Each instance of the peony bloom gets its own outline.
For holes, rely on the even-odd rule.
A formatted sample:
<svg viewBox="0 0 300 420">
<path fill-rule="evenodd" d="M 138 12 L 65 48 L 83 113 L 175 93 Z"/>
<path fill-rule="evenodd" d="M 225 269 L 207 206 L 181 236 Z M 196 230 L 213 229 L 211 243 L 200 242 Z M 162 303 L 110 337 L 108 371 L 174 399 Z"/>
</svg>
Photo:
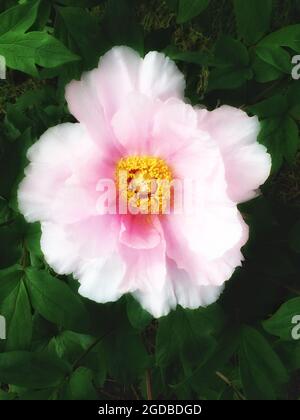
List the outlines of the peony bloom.
<svg viewBox="0 0 300 420">
<path fill-rule="evenodd" d="M 259 187 L 268 177 L 271 165 L 270 157 L 265 148 L 257 142 L 259 123 L 256 117 L 249 118 L 244 111 L 227 106 L 223 106 L 211 112 L 193 107 L 184 102 L 185 81 L 183 76 L 172 61 L 159 52 L 150 52 L 143 59 L 134 51 L 125 47 L 115 47 L 101 58 L 98 68 L 84 74 L 80 81 L 73 81 L 66 87 L 66 97 L 70 111 L 79 122 L 59 125 L 48 130 L 28 151 L 29 164 L 18 192 L 19 207 L 28 222 L 40 221 L 42 229 L 41 247 L 48 264 L 59 274 L 73 274 L 80 284 L 79 294 L 100 303 L 115 301 L 126 293 L 132 293 L 145 309 L 157 317 L 165 315 L 178 304 L 187 309 L 212 304 L 219 296 L 226 282 L 243 260 L 241 249 L 248 239 L 248 229 L 237 208 L 237 204 L 255 197 Z M 193 211 L 174 212 L 174 192 L 166 193 L 160 180 L 192 180 L 197 187 L 192 195 Z M 101 186 L 110 179 L 118 187 L 123 173 L 128 174 L 122 188 L 116 188 L 115 199 L 107 200 L 107 191 Z M 132 208 L 127 213 L 119 210 L 120 203 Z M 154 202 L 157 212 L 145 213 Z M 128 203 L 138 193 L 138 200 Z M 164 213 L 169 204 L 171 211 Z"/>
</svg>

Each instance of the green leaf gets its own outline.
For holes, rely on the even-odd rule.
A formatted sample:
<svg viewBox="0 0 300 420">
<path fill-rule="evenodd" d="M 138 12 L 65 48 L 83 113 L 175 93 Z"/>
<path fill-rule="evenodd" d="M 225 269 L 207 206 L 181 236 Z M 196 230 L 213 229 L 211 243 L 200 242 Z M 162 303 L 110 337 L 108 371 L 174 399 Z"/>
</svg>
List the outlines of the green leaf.
<svg viewBox="0 0 300 420">
<path fill-rule="evenodd" d="M 35 255 L 39 257 L 43 256 L 40 245 L 41 233 L 41 228 L 39 223 L 36 223 L 28 225 L 28 228 L 25 234 L 24 243 L 24 244 L 26 248 L 30 253 Z"/>
<path fill-rule="evenodd" d="M 39 353 L 33 353 L 22 351 L 15 351 L 11 352 L 0 353 L 0 382 L 7 384 L 12 384 L 18 386 L 32 389 L 35 388 L 46 388 L 59 385 L 64 378 L 69 372 L 69 366 L 57 357 L 57 356 Z"/>
<path fill-rule="evenodd" d="M 269 64 L 255 55 L 255 56 L 252 63 L 252 67 L 254 74 L 255 80 L 260 83 L 265 83 L 279 79 L 283 74 L 280 70 L 276 69 L 274 66 Z"/>
<path fill-rule="evenodd" d="M 258 331 L 251 327 L 245 326 L 242 331 L 240 341 L 240 349 L 239 354 L 241 378 L 246 398 L 252 400 L 276 400 L 283 390 L 288 380 L 287 371 L 278 356 L 264 337 Z"/>
<path fill-rule="evenodd" d="M 236 89 L 242 86 L 246 81 L 251 79 L 253 75 L 251 70 L 247 69 L 222 68 L 216 68 L 211 71 L 209 78 L 208 91 L 211 91 L 219 89 L 229 90 L 230 89 Z"/>
<path fill-rule="evenodd" d="M 31 308 L 26 288 L 23 281 L 21 279 L 15 288 L 3 301 L 0 307 L 0 313 L 6 318 L 7 326 L 7 339 L 5 345 L 6 351 L 19 350 L 26 350 L 30 348 L 32 333 L 32 319 Z"/>
<path fill-rule="evenodd" d="M 248 52 L 245 46 L 240 42 L 229 36 L 224 36 L 215 44 L 214 64 L 215 68 L 211 70 L 209 78 L 208 91 L 219 89 L 234 89 L 243 85 L 246 81 L 251 79 L 253 75 L 251 68 L 249 67 L 250 61 Z"/>
<path fill-rule="evenodd" d="M 208 7 L 210 0 L 179 0 L 178 10 L 177 21 L 179 23 L 184 23 L 193 18 L 197 16 Z"/>
<path fill-rule="evenodd" d="M 272 157 L 272 171 L 276 172 L 281 165 L 284 158 L 290 163 L 292 163 L 299 147 L 299 130 L 297 125 L 293 119 L 289 117 L 280 118 L 276 117 L 264 120 L 261 124 L 261 131 L 258 140 L 267 147 Z"/>
<path fill-rule="evenodd" d="M 39 0 L 26 4 L 18 5 L 7 10 L 0 15 L 0 37 L 8 32 L 14 32 L 23 33 L 31 27 L 35 21 L 37 16 L 37 12 L 39 4 Z"/>
<path fill-rule="evenodd" d="M 131 384 L 136 382 L 149 366 L 150 360 L 140 335 L 131 326 L 127 321 L 125 317 L 119 320 L 119 324 L 117 330 L 113 331 L 104 338 L 101 343 L 101 347 L 103 346 L 104 353 L 109 375 L 118 381 L 124 384 Z"/>
<path fill-rule="evenodd" d="M 281 94 L 277 94 L 269 98 L 250 107 L 249 106 L 250 111 L 259 116 L 260 119 L 264 119 L 272 117 L 279 117 L 286 114 L 289 108 L 286 96 Z"/>
<path fill-rule="evenodd" d="M 175 311 L 171 312 L 168 316 L 160 319 L 156 340 L 156 363 L 162 370 L 172 375 L 168 380 L 176 383 L 182 381 L 184 376 L 191 376 L 197 366 L 209 357 L 213 352 L 217 345 L 216 337 L 223 325 L 224 321 L 224 315 L 219 306 L 213 304 L 211 307 L 198 309 L 193 311 L 179 308 Z"/>
<path fill-rule="evenodd" d="M 13 220 L 13 213 L 11 209 L 8 204 L 7 200 L 0 196 L 0 226 L 7 225 Z"/>
<path fill-rule="evenodd" d="M 22 236 L 19 227 L 18 223 L 14 223 L 7 226 L 0 227 L 0 269 L 8 267 L 17 263 L 17 261 L 21 258 L 22 252 L 22 246 L 21 241 Z"/>
<path fill-rule="evenodd" d="M 234 326 L 229 328 L 224 328 L 218 338 L 217 343 L 214 347 L 211 352 L 206 355 L 207 357 L 202 357 L 196 369 L 181 382 L 173 388 L 181 388 L 187 384 L 190 384 L 193 389 L 199 394 L 207 392 L 208 384 L 212 379 L 215 379 L 216 372 L 223 369 L 224 365 L 232 358 L 238 346 L 238 332 Z"/>
<path fill-rule="evenodd" d="M 79 367 L 76 371 L 72 373 L 67 386 L 64 392 L 64 398 L 62 399 L 69 400 L 97 400 L 98 396 L 96 391 L 93 385 L 93 374 L 91 370 L 84 367 Z"/>
<path fill-rule="evenodd" d="M 87 65 L 91 67 L 98 65 L 99 57 L 103 51 L 105 46 L 102 41 L 102 35 L 100 30 L 100 26 L 95 18 L 89 12 L 76 7 L 57 7 L 58 17 L 61 17 L 62 21 L 66 28 L 68 34 L 81 57 L 83 57 Z"/>
<path fill-rule="evenodd" d="M 80 298 L 79 295 L 74 294 L 67 284 L 55 278 L 45 271 L 31 269 L 27 269 L 26 273 L 31 300 L 34 307 L 45 319 L 67 329 L 80 332 L 85 332 L 89 325 L 87 313 L 85 307 Z"/>
<path fill-rule="evenodd" d="M 287 97 L 286 95 L 278 94 L 267 99 L 255 105 L 250 107 L 251 112 L 258 115 L 262 121 L 261 122 L 261 131 L 258 140 L 267 147 L 272 157 L 272 168 L 273 172 L 277 171 L 281 165 L 284 158 L 288 163 L 292 163 L 299 147 L 299 130 L 297 125 L 293 118 L 290 117 L 290 110 L 293 104 Z"/>
<path fill-rule="evenodd" d="M 173 46 L 168 46 L 163 52 L 173 60 L 183 62 L 199 65 L 199 66 L 208 65 L 211 60 L 211 58 L 210 54 L 205 52 L 199 51 L 196 52 L 192 51 L 181 51 L 177 49 L 177 48 Z"/>
<path fill-rule="evenodd" d="M 13 69 L 22 71 L 31 75 L 37 76 L 36 64 L 48 68 L 56 67 L 60 65 L 78 60 L 78 56 L 71 52 L 59 41 L 45 32 L 30 32 L 25 34 L 21 34 L 17 32 L 10 32 L 0 37 L 0 53 L 5 57 L 7 66 Z"/>
<path fill-rule="evenodd" d="M 263 0 L 265 1 L 257 0 L 246 1 L 244 0 L 233 0 L 238 32 L 239 36 L 249 45 L 253 45 L 263 37 L 265 33 L 267 33 L 270 25 L 272 8 L 272 0 Z"/>
<path fill-rule="evenodd" d="M 130 322 L 133 327 L 139 330 L 142 330 L 146 328 L 150 323 L 152 319 L 152 318 L 151 314 L 150 314 L 142 308 L 140 304 L 130 295 L 128 295 L 127 297 L 126 295 L 127 307 L 127 312 L 128 318 Z"/>
<path fill-rule="evenodd" d="M 292 69 L 291 58 L 289 53 L 279 46 L 265 46 L 261 45 L 256 48 L 256 52 L 259 58 L 279 71 L 284 73 L 291 74 Z"/>
<path fill-rule="evenodd" d="M 227 67 L 240 68 L 247 67 L 250 61 L 248 52 L 246 47 L 239 41 L 229 36 L 222 36 L 216 44 L 215 49 L 215 65 L 218 67 Z"/>
<path fill-rule="evenodd" d="M 300 315 L 300 298 L 294 298 L 284 303 L 274 315 L 269 319 L 263 322 L 263 326 L 266 331 L 271 334 L 279 337 L 283 340 L 288 340 L 286 341 L 294 340 L 292 332 L 295 326 L 293 322 L 293 318 Z"/>
<path fill-rule="evenodd" d="M 24 274 L 23 271 L 22 267 L 18 265 L 13 265 L 15 266 L 9 267 L 10 268 L 0 270 L 0 303 L 15 289 L 22 278 L 23 274 Z"/>
<path fill-rule="evenodd" d="M 300 24 L 293 25 L 287 26 L 279 30 L 268 35 L 261 41 L 260 41 L 259 45 L 264 46 L 270 45 L 275 46 L 288 47 L 296 51 L 300 51 Z"/>
<path fill-rule="evenodd" d="M 50 341 L 47 346 L 47 349 L 51 351 L 56 353 L 60 358 L 64 359 L 73 365 L 82 355 L 87 349 L 95 340 L 95 338 L 88 335 L 81 334 L 70 331 L 63 331 L 60 333 L 55 335 Z"/>
<path fill-rule="evenodd" d="M 142 30 L 137 21 L 134 8 L 132 4 L 131 0 L 122 0 L 122 3 L 118 0 L 108 0 L 105 11 L 104 20 L 102 26 L 104 33 L 103 35 L 107 42 L 107 49 L 115 45 L 126 45 L 136 50 L 142 55 L 144 52 L 144 43 Z"/>
</svg>

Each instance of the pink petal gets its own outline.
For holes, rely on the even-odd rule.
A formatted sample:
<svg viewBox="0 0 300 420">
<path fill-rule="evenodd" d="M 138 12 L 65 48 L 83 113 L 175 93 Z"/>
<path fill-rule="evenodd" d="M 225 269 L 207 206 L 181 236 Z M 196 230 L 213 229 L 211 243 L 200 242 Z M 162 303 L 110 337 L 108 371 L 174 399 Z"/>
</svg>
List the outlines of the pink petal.
<svg viewBox="0 0 300 420">
<path fill-rule="evenodd" d="M 122 218 L 122 224 L 120 234 L 120 242 L 128 247 L 136 249 L 149 249 L 154 248 L 158 246 L 162 239 L 162 232 L 161 228 L 160 223 L 157 217 L 151 217 L 147 215 L 132 215 L 128 214 Z"/>
<path fill-rule="evenodd" d="M 75 184 L 69 180 L 82 171 L 84 164 L 89 162 L 97 156 L 97 152 L 84 127 L 78 124 L 62 124 L 62 125 L 51 128 L 45 132 L 39 140 L 28 151 L 28 158 L 31 162 L 25 171 L 26 176 L 19 187 L 18 194 L 18 200 L 20 209 L 28 221 L 40 221 L 53 220 L 57 219 L 56 212 L 57 204 L 57 199 L 62 190 L 68 192 L 70 198 L 73 194 L 73 200 L 69 204 L 74 207 L 74 212 L 80 212 L 85 208 L 87 211 L 86 200 L 78 201 L 80 195 L 87 197 L 90 193 L 93 197 L 94 191 L 88 189 L 82 190 L 80 184 Z M 59 207 L 62 209 L 65 207 L 67 212 L 68 203 L 64 202 L 65 198 L 62 195 Z M 76 201 L 76 193 L 72 193 L 76 187 L 78 195 Z"/>
<path fill-rule="evenodd" d="M 122 285 L 123 293 L 132 293 L 134 297 L 138 300 L 145 310 L 151 313 L 154 317 L 159 317 L 168 313 L 173 306 L 177 305 L 173 291 L 172 285 L 167 278 L 167 272 L 165 248 L 165 242 L 162 240 L 155 248 L 147 249 L 135 249 L 124 246 L 121 246 L 121 254 L 126 264 L 126 274 Z"/>
<path fill-rule="evenodd" d="M 174 62 L 163 54 L 155 51 L 150 51 L 145 57 L 142 62 L 141 66 L 139 82 L 139 91 L 153 98 L 158 98 L 164 101 L 173 97 L 184 98 L 185 82 L 183 74 L 178 69 Z"/>
<path fill-rule="evenodd" d="M 214 141 L 216 141 L 220 149 L 224 160 L 229 194 L 231 199 L 236 202 L 240 202 L 248 200 L 256 196 L 258 188 L 264 183 L 270 174 L 271 164 L 271 159 L 264 146 L 256 142 L 260 127 L 257 117 L 248 117 L 246 113 L 238 109 L 227 106 L 223 106 L 211 112 L 204 110 L 198 111 L 199 127 L 203 130 L 207 130 Z"/>
</svg>

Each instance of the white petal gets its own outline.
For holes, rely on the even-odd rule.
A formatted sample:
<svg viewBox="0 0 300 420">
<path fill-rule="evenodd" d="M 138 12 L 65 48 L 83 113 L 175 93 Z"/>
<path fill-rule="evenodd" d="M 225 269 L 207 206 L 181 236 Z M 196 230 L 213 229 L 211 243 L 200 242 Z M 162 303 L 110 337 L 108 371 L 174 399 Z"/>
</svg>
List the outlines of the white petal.
<svg viewBox="0 0 300 420">
<path fill-rule="evenodd" d="M 113 302 L 117 300 L 122 296 L 123 292 L 121 288 L 121 283 L 122 283 L 125 271 L 125 265 L 119 255 L 115 253 L 106 258 L 100 258 L 91 260 L 84 264 L 76 274 L 77 277 L 80 283 L 79 293 L 83 296 L 99 303 Z"/>
<path fill-rule="evenodd" d="M 63 227 L 57 224 L 48 222 L 46 223 L 42 223 L 41 249 L 48 264 L 59 274 L 70 274 L 76 270 L 80 262 L 79 244 L 73 241 L 69 241 Z"/>
<path fill-rule="evenodd" d="M 164 101 L 173 97 L 184 98 L 185 82 L 183 74 L 178 69 L 174 62 L 163 54 L 155 51 L 150 51 L 145 57 L 141 66 L 139 82 L 140 92 L 145 94 L 150 97 L 154 98 L 158 98 Z"/>
</svg>

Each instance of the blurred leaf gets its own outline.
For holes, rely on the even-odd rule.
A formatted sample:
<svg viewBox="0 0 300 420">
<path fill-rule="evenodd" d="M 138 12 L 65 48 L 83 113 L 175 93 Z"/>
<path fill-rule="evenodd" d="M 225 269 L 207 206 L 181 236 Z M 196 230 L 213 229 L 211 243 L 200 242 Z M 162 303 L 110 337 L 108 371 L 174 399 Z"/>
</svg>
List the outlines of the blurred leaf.
<svg viewBox="0 0 300 420">
<path fill-rule="evenodd" d="M 268 31 L 270 25 L 272 8 L 272 0 L 263 0 L 265 1 L 257 0 L 246 1 L 244 0 L 233 0 L 238 32 L 239 36 L 249 45 L 252 45 L 262 38 L 264 34 Z"/>
<path fill-rule="evenodd" d="M 128 318 L 130 322 L 133 327 L 139 330 L 142 330 L 146 328 L 150 323 L 152 319 L 152 318 L 151 314 L 144 310 L 138 302 L 130 295 L 128 295 L 127 297 L 126 295 L 127 301 L 127 312 Z"/>
<path fill-rule="evenodd" d="M 48 355 L 40 353 L 33 353 L 22 351 L 15 351 L 11 352 L 0 353 L 0 382 L 27 388 L 47 388 L 53 386 L 59 385 L 62 380 L 69 372 L 69 368 L 67 364 L 54 355 Z"/>
<path fill-rule="evenodd" d="M 284 159 L 289 163 L 292 163 L 299 147 L 299 129 L 295 121 L 290 117 L 289 113 L 291 106 L 285 95 L 278 94 L 250 107 L 251 111 L 259 116 L 261 120 L 261 131 L 259 135 L 259 141 L 267 147 L 272 157 L 272 169 L 274 173 L 279 169 Z"/>
<path fill-rule="evenodd" d="M 17 288 L 17 286 L 21 280 L 24 273 L 22 267 L 18 265 L 14 265 L 16 266 L 8 267 L 10 268 L 0 270 L 0 305 L 4 299 Z"/>
<path fill-rule="evenodd" d="M 263 326 L 266 331 L 271 334 L 279 337 L 283 340 L 288 340 L 286 341 L 294 340 L 292 333 L 292 331 L 295 326 L 292 319 L 296 316 L 300 316 L 300 298 L 294 298 L 284 303 L 274 315 L 269 319 L 263 322 Z"/>
<path fill-rule="evenodd" d="M 282 48 L 278 46 L 265 46 L 261 45 L 256 48 L 256 52 L 259 58 L 263 60 L 266 63 L 272 66 L 279 71 L 284 73 L 291 74 L 292 68 L 291 57 L 289 53 Z"/>
<path fill-rule="evenodd" d="M 170 381 L 174 383 L 182 382 L 183 378 L 191 376 L 197 367 L 211 356 L 217 346 L 216 336 L 223 326 L 224 320 L 224 314 L 218 305 L 212 305 L 211 307 L 198 309 L 193 311 L 179 308 L 175 311 L 171 312 L 168 316 L 160 319 L 156 340 L 156 362 L 164 374 L 168 376 Z"/>
<path fill-rule="evenodd" d="M 89 12 L 76 7 L 59 7 L 57 9 L 59 17 L 61 17 L 63 23 L 76 48 L 76 52 L 85 60 L 87 66 L 91 68 L 97 66 L 99 60 L 99 56 L 103 53 L 105 45 L 101 44 L 102 36 L 100 26 L 95 18 Z"/>
<path fill-rule="evenodd" d="M 269 64 L 265 61 L 260 58 L 256 55 L 255 56 L 252 63 L 252 67 L 256 81 L 260 83 L 265 83 L 279 79 L 283 74 L 281 70 L 279 70 L 272 65 Z"/>
<path fill-rule="evenodd" d="M 300 51 L 300 23 L 295 25 L 291 25 L 280 29 L 279 30 L 268 35 L 261 41 L 260 41 L 259 45 L 264 46 L 275 46 L 288 47 L 298 52 Z"/>
<path fill-rule="evenodd" d="M 138 25 L 134 10 L 134 0 L 122 0 L 122 3 L 118 0 L 108 0 L 103 23 L 104 36 L 107 42 L 107 49 L 115 45 L 126 45 L 136 50 L 142 55 L 144 52 L 144 43 L 142 30 L 140 26 Z"/>
<path fill-rule="evenodd" d="M 99 5 L 100 2 L 105 0 L 59 0 L 59 3 L 67 6 L 71 6 L 85 8 L 93 7 Z"/>
<path fill-rule="evenodd" d="M 80 367 L 73 372 L 71 376 L 64 392 L 64 400 L 97 400 L 98 396 L 95 389 L 93 385 L 93 374 L 91 370 L 84 367 Z"/>
<path fill-rule="evenodd" d="M 199 65 L 208 65 L 211 60 L 211 58 L 210 54 L 205 52 L 199 51 L 196 52 L 192 51 L 181 51 L 177 49 L 177 48 L 173 46 L 168 46 L 164 51 L 165 54 L 173 60 L 178 61 L 182 61 L 188 63 Z"/>
<path fill-rule="evenodd" d="M 19 223 L 15 222 L 7 226 L 0 227 L 0 269 L 9 267 L 17 262 L 21 258 L 22 252 L 21 239 L 22 241 L 22 233 L 20 232 L 20 228 Z"/>
<path fill-rule="evenodd" d="M 282 393 L 284 385 L 286 385 L 288 378 L 287 371 L 279 358 L 267 341 L 258 331 L 251 327 L 245 326 L 242 331 L 240 345 L 240 366 L 242 383 L 246 397 L 251 400 L 276 400 L 278 396 Z"/>
<path fill-rule="evenodd" d="M 6 318 L 7 326 L 7 339 L 5 345 L 6 351 L 19 350 L 26 350 L 30 348 L 32 333 L 32 318 L 30 302 L 24 282 L 20 280 L 14 290 L 5 298 L 0 306 L 0 313 Z"/>
<path fill-rule="evenodd" d="M 102 342 L 109 375 L 118 381 L 124 384 L 131 384 L 137 382 L 140 376 L 144 373 L 150 362 L 150 360 L 140 336 L 129 324 L 124 318 L 123 318 L 119 320 L 118 330 L 113 331 L 104 338 Z"/>
<path fill-rule="evenodd" d="M 178 24 L 179 23 L 184 23 L 200 14 L 200 13 L 208 7 L 210 0 L 179 0 L 177 19 Z"/>
<path fill-rule="evenodd" d="M 250 61 L 249 55 L 247 49 L 243 44 L 229 36 L 223 36 L 217 43 L 215 47 L 214 64 L 215 68 L 211 70 L 209 78 L 208 91 L 219 89 L 234 89 L 243 85 L 246 81 L 251 79 L 253 75 L 251 68 L 249 67 Z"/>
</svg>

